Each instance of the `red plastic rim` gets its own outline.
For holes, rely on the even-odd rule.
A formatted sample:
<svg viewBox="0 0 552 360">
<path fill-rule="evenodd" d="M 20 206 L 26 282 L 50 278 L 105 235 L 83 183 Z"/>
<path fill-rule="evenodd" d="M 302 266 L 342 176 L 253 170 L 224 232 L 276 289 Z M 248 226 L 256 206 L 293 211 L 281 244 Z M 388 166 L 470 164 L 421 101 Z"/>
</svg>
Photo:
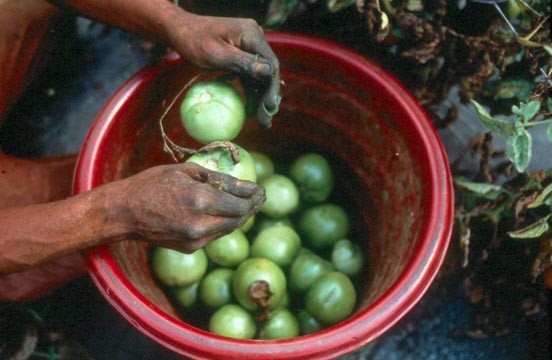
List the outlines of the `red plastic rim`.
<svg viewBox="0 0 552 360">
<path fill-rule="evenodd" d="M 412 119 L 413 132 L 421 139 L 419 151 L 427 159 L 429 171 L 422 175 L 426 189 L 431 189 L 428 195 L 428 219 L 421 236 L 419 249 L 407 268 L 393 287 L 367 309 L 330 329 L 292 339 L 268 342 L 239 340 L 220 337 L 194 327 L 167 315 L 139 292 L 126 278 L 107 248 L 101 247 L 88 252 L 88 265 L 91 276 L 108 301 L 131 323 L 142 332 L 159 343 L 180 354 L 196 358 L 208 358 L 265 359 L 269 358 L 306 359 L 332 358 L 356 349 L 376 338 L 403 317 L 419 300 L 433 281 L 445 257 L 452 229 L 453 217 L 453 195 L 451 177 L 445 152 L 438 136 L 428 117 L 416 101 L 398 81 L 376 64 L 357 53 L 336 43 L 308 36 L 273 32 L 266 35 L 272 45 L 307 51 L 332 61 L 338 62 L 379 82 L 381 87 L 385 87 Z M 101 160 L 100 146 L 102 138 L 116 119 L 116 114 L 128 99 L 128 94 L 138 90 L 154 78 L 159 70 L 154 67 L 147 67 L 126 82 L 109 101 L 97 117 L 84 141 L 75 174 L 74 194 L 92 189 L 97 183 L 95 164 Z"/>
</svg>

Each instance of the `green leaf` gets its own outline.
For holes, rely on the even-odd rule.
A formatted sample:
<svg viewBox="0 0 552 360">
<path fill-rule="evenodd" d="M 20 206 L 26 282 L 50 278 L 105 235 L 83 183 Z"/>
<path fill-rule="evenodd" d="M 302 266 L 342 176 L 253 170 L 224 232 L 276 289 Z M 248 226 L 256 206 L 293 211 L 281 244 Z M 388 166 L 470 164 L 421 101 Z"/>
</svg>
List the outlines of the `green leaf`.
<svg viewBox="0 0 552 360">
<path fill-rule="evenodd" d="M 523 60 L 525 52 L 524 48 L 521 48 L 521 50 L 513 55 L 507 56 L 504 59 L 504 64 L 507 66 L 512 64 L 521 62 L 521 60 Z"/>
<path fill-rule="evenodd" d="M 549 228 L 548 220 L 552 215 L 550 214 L 545 217 L 540 219 L 534 223 L 524 228 L 514 231 L 508 232 L 508 235 L 513 238 L 520 239 L 537 238 L 546 232 Z"/>
<path fill-rule="evenodd" d="M 421 0 L 408 0 L 406 6 L 407 9 L 412 12 L 418 12 L 424 10 L 423 3 Z"/>
<path fill-rule="evenodd" d="M 514 128 L 516 133 L 518 133 L 524 129 L 524 123 L 521 118 L 517 118 L 514 122 Z"/>
<path fill-rule="evenodd" d="M 471 102 L 475 107 L 478 115 L 480 119 L 485 126 L 492 131 L 496 132 L 504 136 L 508 135 L 514 131 L 514 124 L 512 123 L 494 118 L 476 101 L 472 99 Z"/>
<path fill-rule="evenodd" d="M 550 142 L 552 142 L 552 123 L 548 125 L 546 133 L 547 137 Z"/>
<path fill-rule="evenodd" d="M 531 94 L 532 88 L 533 86 L 531 80 L 521 77 L 512 77 L 490 82 L 483 91 L 484 96 L 492 96 L 496 100 L 517 98 L 522 101 L 528 99 Z"/>
<path fill-rule="evenodd" d="M 547 102 L 547 105 L 548 111 L 552 112 L 552 97 L 548 97 L 547 100 L 546 104 Z"/>
<path fill-rule="evenodd" d="M 535 200 L 528 204 L 527 207 L 530 208 L 535 208 L 544 204 L 549 195 L 552 194 L 552 183 L 550 184 L 540 191 L 539 195 L 535 198 Z"/>
<path fill-rule="evenodd" d="M 44 321 L 43 319 L 36 310 L 32 308 L 28 308 L 27 311 L 33 318 L 36 321 L 40 323 L 43 323 Z"/>
<path fill-rule="evenodd" d="M 484 198 L 492 200 L 496 198 L 503 190 L 501 186 L 489 183 L 479 182 L 474 182 L 467 179 L 459 176 L 454 178 L 454 183 L 458 186 L 462 188 L 470 191 Z"/>
<path fill-rule="evenodd" d="M 271 0 L 266 14 L 265 19 L 263 26 L 267 28 L 275 28 L 283 24 L 291 13 L 294 11 L 298 3 L 298 0 Z"/>
<path fill-rule="evenodd" d="M 530 163 L 532 155 L 532 138 L 529 132 L 524 129 L 520 129 L 513 137 L 512 141 L 513 161 L 517 171 L 521 173 L 525 171 Z"/>
<path fill-rule="evenodd" d="M 541 107 L 540 101 L 536 100 L 534 100 L 527 103 L 521 103 L 519 107 L 515 105 L 512 106 L 512 111 L 513 113 L 523 117 L 526 122 L 531 120 L 538 112 L 540 109 L 540 105 Z"/>
<path fill-rule="evenodd" d="M 326 0 L 326 4 L 329 11 L 334 13 L 344 9 L 347 8 L 357 2 L 355 1 L 357 0 Z"/>
<path fill-rule="evenodd" d="M 468 265 L 469 259 L 469 252 L 471 236 L 471 230 L 469 226 L 469 219 L 468 217 L 466 222 L 463 221 L 459 221 L 460 235 L 461 233 L 460 244 L 461 248 L 463 249 L 464 257 L 463 261 L 462 266 L 465 267 Z"/>
<path fill-rule="evenodd" d="M 552 46 L 546 45 L 544 45 L 544 49 L 547 51 L 550 56 L 552 56 Z"/>
<path fill-rule="evenodd" d="M 506 145 L 505 143 L 506 149 L 506 156 L 513 161 L 514 157 L 514 142 L 515 136 L 513 135 L 511 136 L 509 136 L 506 140 Z"/>
</svg>

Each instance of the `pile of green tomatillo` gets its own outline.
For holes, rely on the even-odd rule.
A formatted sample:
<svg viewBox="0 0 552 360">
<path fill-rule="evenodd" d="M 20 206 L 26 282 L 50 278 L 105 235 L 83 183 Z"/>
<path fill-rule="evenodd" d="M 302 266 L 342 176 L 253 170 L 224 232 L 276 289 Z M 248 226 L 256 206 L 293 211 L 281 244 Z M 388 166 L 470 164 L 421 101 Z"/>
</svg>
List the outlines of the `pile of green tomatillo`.
<svg viewBox="0 0 552 360">
<path fill-rule="evenodd" d="M 276 171 L 279 167 L 269 155 L 256 151 L 249 152 L 237 145 L 240 162 L 233 163 L 228 148 L 217 148 L 209 152 L 195 154 L 188 159 L 212 170 L 224 172 L 239 178 L 257 182 L 265 188 L 266 200 L 258 214 L 250 218 L 243 226 L 190 254 L 160 247 L 152 248 L 151 268 L 155 277 L 178 307 L 188 312 L 201 313 L 206 319 L 203 324 L 195 324 L 213 333 L 232 338 L 269 340 L 291 338 L 315 332 L 344 320 L 352 314 L 355 308 L 358 289 L 353 279 L 364 271 L 366 262 L 361 248 L 350 239 L 351 223 L 349 215 L 344 207 L 328 200 L 334 188 L 334 172 L 327 158 L 319 153 L 311 152 L 296 156 L 285 168 L 285 173 Z M 188 90 L 180 109 L 181 118 L 189 135 L 202 143 L 233 140 L 241 130 L 245 116 L 244 106 L 239 93 L 231 84 L 220 81 L 200 82 Z"/>
</svg>

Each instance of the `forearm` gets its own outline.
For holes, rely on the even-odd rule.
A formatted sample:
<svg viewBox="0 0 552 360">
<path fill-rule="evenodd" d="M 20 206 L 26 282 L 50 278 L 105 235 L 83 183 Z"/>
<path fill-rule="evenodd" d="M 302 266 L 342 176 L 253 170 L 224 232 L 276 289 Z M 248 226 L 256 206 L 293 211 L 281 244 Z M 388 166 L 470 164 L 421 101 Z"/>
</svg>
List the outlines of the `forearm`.
<svg viewBox="0 0 552 360">
<path fill-rule="evenodd" d="M 122 236 L 124 230 L 118 221 L 117 216 L 107 202 L 113 199 L 108 188 L 100 188 L 95 191 L 91 191 L 68 199 L 49 203 L 10 208 L 0 209 L 0 274 L 6 274 L 22 271 L 55 258 L 104 243 L 109 240 Z"/>
<path fill-rule="evenodd" d="M 177 22 L 182 24 L 182 17 L 194 17 L 195 15 L 188 13 L 169 0 L 56 0 L 52 3 L 62 3 L 82 14 L 98 21 L 118 27 L 137 34 L 169 44 L 171 30 Z"/>
</svg>

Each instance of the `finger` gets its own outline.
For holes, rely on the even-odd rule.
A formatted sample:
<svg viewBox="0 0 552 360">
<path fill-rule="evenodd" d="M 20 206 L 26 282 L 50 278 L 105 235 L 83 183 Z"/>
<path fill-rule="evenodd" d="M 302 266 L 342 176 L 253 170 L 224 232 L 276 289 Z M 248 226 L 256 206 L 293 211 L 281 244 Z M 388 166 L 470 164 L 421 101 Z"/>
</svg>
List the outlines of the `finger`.
<svg viewBox="0 0 552 360">
<path fill-rule="evenodd" d="M 270 128 L 273 116 L 278 112 L 281 99 L 280 92 L 280 75 L 277 71 L 274 75 L 270 69 L 271 76 L 263 79 L 259 78 L 257 70 L 255 70 L 255 65 L 265 61 L 262 57 L 256 56 L 242 52 L 240 56 L 244 56 L 255 64 L 244 64 L 248 61 L 241 61 L 243 67 L 239 72 L 243 73 L 240 78 L 245 90 L 247 101 L 247 110 L 250 115 L 256 113 L 258 121 L 262 128 Z M 238 63 L 237 59 L 234 64 Z"/>
<path fill-rule="evenodd" d="M 250 218 L 246 216 L 247 217 L 233 218 L 227 218 L 213 217 L 211 225 L 208 229 L 208 231 L 205 235 L 198 239 L 193 241 L 189 241 L 186 245 L 187 249 L 191 247 L 193 251 L 203 247 L 207 244 L 223 236 L 227 235 L 236 229 L 242 226 Z M 177 242 L 176 246 L 181 246 L 181 244 Z"/>
<path fill-rule="evenodd" d="M 279 60 L 266 40 L 261 32 L 248 32 L 243 35 L 240 47 L 243 51 L 254 55 L 253 62 L 270 66 L 270 71 L 266 72 L 266 66 L 257 65 L 257 67 L 253 66 L 252 68 L 255 69 L 264 70 L 256 74 L 250 74 L 255 78 L 260 79 L 267 78 L 272 79 L 277 76 L 279 77 Z"/>
<path fill-rule="evenodd" d="M 213 225 L 210 229 L 211 231 L 207 234 L 205 236 L 202 240 L 205 243 L 215 240 L 223 236 L 228 234 L 244 225 L 251 215 L 247 215 L 242 217 L 236 218 L 216 218 L 213 220 L 216 225 L 217 222 L 221 226 Z"/>
<path fill-rule="evenodd" d="M 258 105 L 257 114 L 258 121 L 262 128 L 267 129 L 271 127 L 273 117 L 274 117 L 279 110 L 280 100 L 281 102 L 281 97 L 279 94 L 279 76 L 278 79 L 278 85 L 273 82 L 265 90 L 261 100 Z"/>
<path fill-rule="evenodd" d="M 243 49 L 232 46 L 225 47 L 224 56 L 217 57 L 217 62 L 212 64 L 211 66 L 225 69 L 231 72 L 241 75 L 245 75 L 261 83 L 265 83 L 271 80 L 274 75 L 274 65 L 273 65 L 259 53 L 251 53 L 243 50 Z"/>
<path fill-rule="evenodd" d="M 230 217 L 211 215 L 205 215 L 201 223 L 196 227 L 194 236 L 191 237 L 199 242 L 205 243 L 227 234 L 245 224 L 251 217 L 257 213 L 262 203 L 261 201 L 257 206 L 252 207 L 252 211 L 248 212 L 242 216 L 236 217 Z"/>
<path fill-rule="evenodd" d="M 255 58 L 256 62 L 266 63 L 270 65 L 271 69 L 270 77 L 265 80 L 265 84 L 262 87 L 261 101 L 259 102 L 257 114 L 260 125 L 264 128 L 270 128 L 273 116 L 278 112 L 281 99 L 280 92 L 280 76 L 279 61 L 269 45 L 262 35 L 243 36 L 242 49 L 251 53 L 260 55 Z"/>
<path fill-rule="evenodd" d="M 264 188 L 258 186 L 258 189 L 251 197 L 247 198 L 238 197 L 225 192 L 216 190 L 211 187 L 208 188 L 204 183 L 202 191 L 198 191 L 196 201 L 196 208 L 200 211 L 207 215 L 229 217 L 240 217 L 255 213 L 261 206 L 265 198 Z"/>
<path fill-rule="evenodd" d="M 175 249 L 175 250 L 190 253 L 195 251 L 203 247 L 208 243 L 230 233 L 245 223 L 247 217 L 230 218 L 211 216 L 206 216 L 200 227 L 195 232 L 187 241 L 183 242 L 181 237 L 173 241 L 165 242 L 163 246 Z"/>
<path fill-rule="evenodd" d="M 208 184 L 211 186 L 237 197 L 246 198 L 252 197 L 258 190 L 259 186 L 253 182 L 245 180 L 241 180 L 227 174 L 222 173 L 210 170 L 201 166 L 201 165 L 193 163 L 186 163 L 182 165 L 186 174 L 190 176 L 195 180 L 199 182 Z"/>
<path fill-rule="evenodd" d="M 246 180 L 241 180 L 234 177 L 230 175 L 218 172 L 212 172 L 209 177 L 209 183 L 232 195 L 243 198 L 249 198 L 257 194 L 260 189 L 263 189 L 259 185 L 254 182 Z"/>
<path fill-rule="evenodd" d="M 266 197 L 264 188 L 253 182 L 237 179 L 229 175 L 209 170 L 195 163 L 184 163 L 182 169 L 186 176 L 190 177 L 198 183 L 194 185 L 193 206 L 200 213 L 216 216 L 237 217 L 246 215 L 258 211 Z"/>
</svg>

